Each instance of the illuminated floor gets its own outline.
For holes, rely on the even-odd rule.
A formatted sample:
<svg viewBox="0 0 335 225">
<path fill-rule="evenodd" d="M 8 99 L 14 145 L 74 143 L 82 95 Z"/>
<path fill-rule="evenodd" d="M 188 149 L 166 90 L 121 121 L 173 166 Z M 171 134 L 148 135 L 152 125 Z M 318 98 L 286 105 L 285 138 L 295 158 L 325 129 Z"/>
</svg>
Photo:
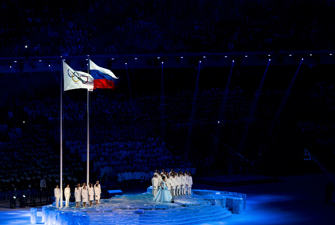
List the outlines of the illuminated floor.
<svg viewBox="0 0 335 225">
<path fill-rule="evenodd" d="M 203 224 L 232 224 L 236 225 L 253 224 L 259 225 L 278 224 L 302 224 L 307 225 L 322 224 L 334 224 L 335 207 L 324 203 L 325 199 L 325 187 L 328 181 L 326 175 L 309 175 L 311 176 L 288 177 L 283 178 L 283 183 L 275 183 L 222 188 L 204 185 L 194 185 L 198 189 L 206 189 L 234 191 L 248 194 L 247 201 L 247 208 L 242 215 L 236 214 L 226 218 L 221 222 L 207 222 Z M 30 214 L 28 208 L 20 209 L 8 209 L 6 205 L 0 203 L 0 224 L 6 225 L 9 224 L 30 224 Z M 41 224 L 41 216 L 36 223 Z"/>
</svg>

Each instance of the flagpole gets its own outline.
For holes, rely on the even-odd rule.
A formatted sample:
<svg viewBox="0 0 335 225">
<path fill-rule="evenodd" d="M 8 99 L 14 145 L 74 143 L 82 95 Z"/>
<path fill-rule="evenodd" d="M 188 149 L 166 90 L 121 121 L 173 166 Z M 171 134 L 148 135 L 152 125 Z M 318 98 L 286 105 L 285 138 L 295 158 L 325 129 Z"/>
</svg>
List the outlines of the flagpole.
<svg viewBox="0 0 335 225">
<path fill-rule="evenodd" d="M 60 91 L 60 198 L 60 208 L 64 207 L 63 206 L 63 178 L 62 174 L 63 166 L 63 159 L 62 161 L 63 155 L 63 137 L 62 126 L 63 128 L 62 119 L 62 95 L 63 77 L 63 65 L 64 59 L 62 59 L 61 74 Z"/>
<path fill-rule="evenodd" d="M 89 188 L 89 91 L 87 88 L 87 185 Z M 88 74 L 90 74 L 90 58 L 88 54 L 88 64 L 87 71 L 88 69 Z"/>
</svg>

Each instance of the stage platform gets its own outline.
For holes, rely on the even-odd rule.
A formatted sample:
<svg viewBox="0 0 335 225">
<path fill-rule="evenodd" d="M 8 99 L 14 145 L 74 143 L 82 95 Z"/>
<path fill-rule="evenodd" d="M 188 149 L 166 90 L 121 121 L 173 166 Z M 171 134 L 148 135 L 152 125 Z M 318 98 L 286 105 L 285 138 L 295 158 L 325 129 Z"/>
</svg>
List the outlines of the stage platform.
<svg viewBox="0 0 335 225">
<path fill-rule="evenodd" d="M 244 209 L 243 198 L 236 196 L 226 197 L 223 192 L 206 190 L 194 190 L 197 194 L 188 195 L 176 197 L 173 203 L 157 203 L 153 201 L 153 196 L 150 192 L 134 195 L 123 195 L 116 196 L 110 199 L 102 200 L 100 205 L 91 207 L 76 209 L 73 202 L 68 208 L 57 209 L 54 205 L 42 206 L 42 220 L 46 225 L 75 224 L 79 224 L 83 225 L 90 224 L 203 224 L 217 222 L 222 222 L 233 213 L 242 213 Z"/>
<path fill-rule="evenodd" d="M 237 186 L 243 185 L 258 184 L 268 183 L 281 182 L 281 181 L 278 177 L 274 177 L 258 175 L 237 175 L 229 176 L 225 175 L 221 175 L 219 176 L 215 176 L 200 178 L 196 178 L 195 177 L 194 182 L 200 184 L 207 184 L 209 185 L 222 187 Z"/>
</svg>

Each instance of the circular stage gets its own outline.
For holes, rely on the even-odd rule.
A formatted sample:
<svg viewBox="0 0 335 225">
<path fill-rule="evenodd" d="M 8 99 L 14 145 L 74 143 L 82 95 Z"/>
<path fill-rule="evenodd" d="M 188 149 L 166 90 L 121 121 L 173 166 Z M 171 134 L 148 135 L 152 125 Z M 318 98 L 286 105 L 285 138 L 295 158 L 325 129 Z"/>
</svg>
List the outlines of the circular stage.
<svg viewBox="0 0 335 225">
<path fill-rule="evenodd" d="M 232 213 L 242 213 L 244 199 L 240 196 L 231 196 L 220 192 L 204 190 L 193 190 L 193 195 L 180 196 L 176 197 L 174 203 L 157 203 L 153 201 L 153 197 L 151 193 L 146 193 L 134 195 L 119 195 L 110 199 L 101 200 L 101 205 L 84 208 L 75 208 L 75 203 L 70 203 L 70 207 L 66 208 L 58 209 L 54 205 L 47 205 L 42 208 L 42 221 L 47 225 L 57 225 L 64 224 L 68 225 L 77 224 L 83 225 L 90 224 L 203 224 L 217 222 L 223 222 L 226 217 L 231 216 Z M 230 205 L 229 199 L 234 198 Z M 236 207 L 239 209 L 234 209 Z"/>
</svg>

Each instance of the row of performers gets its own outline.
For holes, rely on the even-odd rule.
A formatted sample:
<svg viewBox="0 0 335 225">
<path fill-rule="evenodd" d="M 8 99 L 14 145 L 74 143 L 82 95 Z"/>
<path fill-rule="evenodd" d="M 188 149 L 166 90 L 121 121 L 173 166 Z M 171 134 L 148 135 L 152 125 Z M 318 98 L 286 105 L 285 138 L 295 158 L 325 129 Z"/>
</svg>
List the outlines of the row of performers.
<svg viewBox="0 0 335 225">
<path fill-rule="evenodd" d="M 96 205 L 99 205 L 99 203 L 101 192 L 101 186 L 97 180 L 95 185 L 91 184 L 90 182 L 88 188 L 84 182 L 82 186 L 79 182 L 75 188 L 74 197 L 75 195 L 76 208 L 82 207 L 81 206 L 81 202 L 83 203 L 83 207 L 86 207 L 87 203 L 91 206 L 93 206 L 93 202 L 95 198 Z M 71 195 L 71 191 L 70 186 L 68 183 L 67 186 L 64 190 L 64 194 L 66 203 L 65 207 L 69 207 L 69 202 Z M 58 186 L 58 184 L 54 190 L 55 201 L 56 203 L 56 208 L 59 208 L 59 204 L 61 199 L 61 192 Z"/>
<path fill-rule="evenodd" d="M 186 171 L 184 173 L 180 171 L 179 170 L 179 173 L 174 172 L 171 168 L 170 172 L 161 171 L 163 172 L 156 171 L 151 181 L 152 185 L 152 193 L 155 197 L 160 187 L 161 189 L 161 183 L 164 176 L 166 179 L 165 183 L 172 196 L 189 195 L 191 194 L 191 189 L 193 184 L 193 180 L 191 174 Z"/>
</svg>

